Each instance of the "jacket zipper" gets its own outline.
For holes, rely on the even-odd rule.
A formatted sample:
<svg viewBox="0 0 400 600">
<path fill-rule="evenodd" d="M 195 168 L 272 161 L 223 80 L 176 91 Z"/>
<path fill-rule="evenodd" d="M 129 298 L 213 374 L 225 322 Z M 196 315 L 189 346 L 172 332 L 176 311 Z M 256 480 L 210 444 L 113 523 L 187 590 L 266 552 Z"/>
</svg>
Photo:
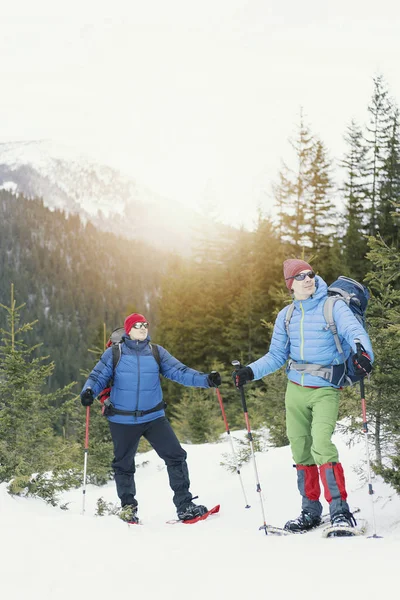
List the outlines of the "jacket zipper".
<svg viewBox="0 0 400 600">
<path fill-rule="evenodd" d="M 139 398 L 140 380 L 140 361 L 139 357 L 138 346 L 139 342 L 137 340 L 137 352 L 136 350 L 137 358 L 138 373 L 137 392 L 137 399 L 136 406 L 135 410 L 138 411 L 139 402 Z"/>
<path fill-rule="evenodd" d="M 303 307 L 302 302 L 300 302 L 301 314 L 302 312 L 300 323 L 300 336 L 301 340 L 300 347 L 300 354 L 301 360 L 304 360 L 304 311 Z M 304 373 L 302 373 L 301 376 L 301 384 L 303 387 L 304 383 Z"/>
</svg>

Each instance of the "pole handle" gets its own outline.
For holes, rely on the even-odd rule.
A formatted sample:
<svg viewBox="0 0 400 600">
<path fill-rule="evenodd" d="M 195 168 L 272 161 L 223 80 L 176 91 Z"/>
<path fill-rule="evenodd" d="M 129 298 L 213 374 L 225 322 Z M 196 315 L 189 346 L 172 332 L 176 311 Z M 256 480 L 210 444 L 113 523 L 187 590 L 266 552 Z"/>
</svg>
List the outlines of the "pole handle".
<svg viewBox="0 0 400 600">
<path fill-rule="evenodd" d="M 360 378 L 360 390 L 361 400 L 365 402 L 365 387 L 364 378 Z M 362 346 L 360 340 L 356 339 L 355 340 L 356 348 L 357 352 L 357 356 L 359 359 L 362 355 Z"/>
<path fill-rule="evenodd" d="M 247 414 L 247 407 L 244 390 L 243 385 L 238 388 L 240 392 L 241 398 L 242 407 L 245 414 Z M 234 367 L 235 371 L 238 371 L 242 366 L 240 362 L 241 361 L 235 360 L 231 363 Z"/>
</svg>

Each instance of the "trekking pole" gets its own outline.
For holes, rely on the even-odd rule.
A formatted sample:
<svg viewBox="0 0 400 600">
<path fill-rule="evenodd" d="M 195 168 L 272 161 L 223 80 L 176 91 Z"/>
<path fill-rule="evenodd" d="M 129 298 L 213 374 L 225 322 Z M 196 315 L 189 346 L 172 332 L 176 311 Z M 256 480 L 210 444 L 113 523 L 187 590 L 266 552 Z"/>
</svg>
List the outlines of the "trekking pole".
<svg viewBox="0 0 400 600">
<path fill-rule="evenodd" d="M 362 420 L 363 418 L 362 426 L 362 430 L 365 438 L 366 452 L 367 469 L 368 485 L 368 492 L 370 496 L 371 500 L 372 513 L 373 523 L 373 528 L 374 534 L 370 537 L 376 538 L 381 537 L 376 534 L 376 524 L 374 503 L 372 497 L 374 493 L 372 482 L 370 460 L 369 448 L 368 433 L 368 425 L 366 409 L 365 391 L 365 387 L 364 378 L 360 378 L 360 391 L 362 411 Z M 355 341 L 357 350 L 357 356 L 361 358 L 362 352 L 362 347 L 360 342 L 357 338 Z"/>
<path fill-rule="evenodd" d="M 250 505 L 248 503 L 243 483 L 242 479 L 239 465 L 235 451 L 232 438 L 230 434 L 229 424 L 228 423 L 223 403 L 222 397 L 218 388 L 216 388 L 216 392 L 221 410 L 223 418 L 225 424 L 226 432 L 229 438 L 231 446 L 232 455 L 234 459 L 236 467 L 236 473 L 238 474 L 245 502 L 245 508 L 250 508 Z"/>
<path fill-rule="evenodd" d="M 264 507 L 262 497 L 262 493 L 257 467 L 252 434 L 250 424 L 244 390 L 242 385 L 239 389 L 241 396 L 241 400 L 246 424 L 247 428 L 247 436 L 249 440 L 253 462 L 254 469 L 256 482 L 256 490 L 259 494 L 261 506 L 262 515 L 263 519 L 263 525 L 258 529 L 264 529 L 266 535 L 268 534 L 267 529 Z M 235 360 L 231 362 L 237 372 L 241 367 L 240 361 Z"/>
<path fill-rule="evenodd" d="M 85 438 L 84 461 L 84 465 L 83 486 L 82 509 L 82 513 L 84 516 L 85 510 L 86 489 L 87 471 L 88 447 L 89 441 L 89 432 L 90 410 L 90 406 L 87 406 L 86 411 L 86 429 Z"/>
</svg>

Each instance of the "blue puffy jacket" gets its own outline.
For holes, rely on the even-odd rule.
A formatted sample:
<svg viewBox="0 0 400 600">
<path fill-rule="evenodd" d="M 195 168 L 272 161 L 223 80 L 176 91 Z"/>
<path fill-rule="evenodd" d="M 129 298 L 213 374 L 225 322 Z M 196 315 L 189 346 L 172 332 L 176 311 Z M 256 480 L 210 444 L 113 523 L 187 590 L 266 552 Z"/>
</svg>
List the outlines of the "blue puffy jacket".
<svg viewBox="0 0 400 600">
<path fill-rule="evenodd" d="M 285 319 L 288 306 L 280 311 L 276 320 L 270 347 L 268 353 L 256 361 L 248 365 L 253 371 L 255 381 L 279 369 L 290 358 L 296 362 L 319 364 L 326 366 L 344 363 L 343 356 L 337 350 L 333 336 L 326 323 L 323 312 L 324 303 L 327 297 L 327 285 L 321 277 L 316 276 L 316 292 L 306 300 L 294 300 L 295 308 L 289 326 L 289 339 L 285 327 Z M 335 302 L 333 316 L 346 360 L 352 350 L 356 353 L 355 339 L 359 339 L 373 362 L 374 356 L 370 340 L 364 329 L 345 302 Z M 332 386 L 330 382 L 320 377 L 290 369 L 288 364 L 287 371 L 288 379 L 303 386 L 317 387 Z"/>
<path fill-rule="evenodd" d="M 121 347 L 121 357 L 113 375 L 113 365 L 112 348 L 108 348 L 90 374 L 82 390 L 91 387 L 96 397 L 105 388 L 110 379 L 114 377 L 110 398 L 113 405 L 116 409 L 127 411 L 141 411 L 148 410 L 158 405 L 162 400 L 162 391 L 160 383 L 159 372 L 165 377 L 182 385 L 203 388 L 209 388 L 208 378 L 206 374 L 189 368 L 168 353 L 162 346 L 158 346 L 160 358 L 160 369 L 149 345 L 150 337 L 143 341 L 133 341 L 125 333 Z M 164 409 L 138 417 L 123 415 L 115 415 L 107 418 L 111 421 L 116 423 L 133 424 L 151 421 L 165 415 Z"/>
</svg>

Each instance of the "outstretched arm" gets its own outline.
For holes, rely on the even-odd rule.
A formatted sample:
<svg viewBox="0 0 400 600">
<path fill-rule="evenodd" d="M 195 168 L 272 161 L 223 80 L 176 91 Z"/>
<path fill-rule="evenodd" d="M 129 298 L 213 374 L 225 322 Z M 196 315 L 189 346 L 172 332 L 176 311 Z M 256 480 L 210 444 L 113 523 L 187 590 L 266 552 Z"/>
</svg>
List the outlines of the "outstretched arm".
<svg viewBox="0 0 400 600">
<path fill-rule="evenodd" d="M 284 323 L 285 323 L 284 315 L 286 314 L 284 310 L 279 313 L 279 314 L 275 323 L 272 339 L 268 353 L 256 361 L 248 365 L 253 371 L 255 380 L 260 379 L 265 376 L 272 373 L 282 367 L 288 359 L 290 346 Z"/>
<path fill-rule="evenodd" d="M 205 388 L 209 388 L 208 375 L 188 367 L 174 357 L 166 350 L 161 346 L 159 346 L 160 359 L 161 363 L 160 367 L 160 371 L 163 376 L 171 380 L 186 386 Z"/>
</svg>

